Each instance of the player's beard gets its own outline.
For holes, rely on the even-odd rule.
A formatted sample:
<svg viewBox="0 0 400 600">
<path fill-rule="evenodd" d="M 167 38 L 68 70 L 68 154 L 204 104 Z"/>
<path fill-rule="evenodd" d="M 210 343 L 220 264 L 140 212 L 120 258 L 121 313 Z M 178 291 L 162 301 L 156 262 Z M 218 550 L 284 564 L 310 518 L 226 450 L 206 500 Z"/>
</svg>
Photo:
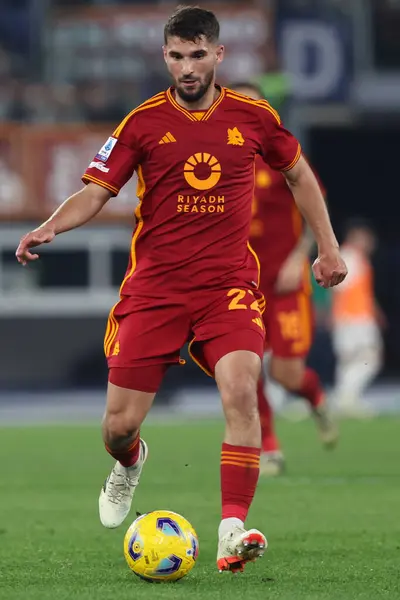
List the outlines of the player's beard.
<svg viewBox="0 0 400 600">
<path fill-rule="evenodd" d="M 186 91 L 184 88 L 180 87 L 179 83 L 176 84 L 176 91 L 182 100 L 188 103 L 195 103 L 202 99 L 207 92 L 211 85 L 213 81 L 214 76 L 214 72 L 212 71 L 206 75 L 203 84 L 201 81 L 199 88 L 195 91 Z M 195 81 L 195 79 L 186 78 L 186 81 Z"/>
</svg>

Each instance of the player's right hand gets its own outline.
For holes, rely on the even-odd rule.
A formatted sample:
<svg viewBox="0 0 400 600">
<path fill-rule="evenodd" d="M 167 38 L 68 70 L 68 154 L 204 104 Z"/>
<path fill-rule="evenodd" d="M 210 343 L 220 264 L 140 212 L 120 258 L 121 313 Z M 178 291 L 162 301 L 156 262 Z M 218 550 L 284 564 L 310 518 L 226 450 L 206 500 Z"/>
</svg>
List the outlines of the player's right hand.
<svg viewBox="0 0 400 600">
<path fill-rule="evenodd" d="M 319 249 L 318 257 L 313 263 L 312 268 L 316 281 L 321 287 L 328 288 L 333 287 L 341 283 L 346 277 L 348 272 L 346 264 L 340 254 L 339 248 L 333 247 L 323 252 Z"/>
<path fill-rule="evenodd" d="M 20 242 L 16 251 L 16 257 L 19 263 L 25 266 L 27 263 L 38 259 L 40 255 L 31 253 L 30 249 L 45 243 L 49 243 L 55 238 L 55 231 L 49 226 L 42 226 L 30 232 L 21 238 Z"/>
</svg>

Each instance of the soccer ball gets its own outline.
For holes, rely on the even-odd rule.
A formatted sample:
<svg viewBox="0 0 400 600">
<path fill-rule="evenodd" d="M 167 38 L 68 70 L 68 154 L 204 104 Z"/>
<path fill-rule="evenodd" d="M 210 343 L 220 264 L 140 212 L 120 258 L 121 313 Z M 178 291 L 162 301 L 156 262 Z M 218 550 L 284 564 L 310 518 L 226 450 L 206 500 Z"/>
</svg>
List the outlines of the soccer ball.
<svg viewBox="0 0 400 600">
<path fill-rule="evenodd" d="M 138 577 L 151 582 L 158 582 L 175 581 L 184 577 L 193 567 L 198 556 L 199 544 L 196 532 L 190 523 L 182 516 L 173 512 L 161 510 L 144 514 L 138 517 L 129 528 L 124 538 L 124 554 L 129 567 Z"/>
</svg>

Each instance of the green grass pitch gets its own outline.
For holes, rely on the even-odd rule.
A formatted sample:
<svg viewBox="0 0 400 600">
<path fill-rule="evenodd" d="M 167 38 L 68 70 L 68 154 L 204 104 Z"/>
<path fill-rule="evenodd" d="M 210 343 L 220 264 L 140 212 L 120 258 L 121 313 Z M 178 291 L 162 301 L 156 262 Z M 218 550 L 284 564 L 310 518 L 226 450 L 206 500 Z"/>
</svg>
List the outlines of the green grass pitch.
<svg viewBox="0 0 400 600">
<path fill-rule="evenodd" d="M 278 428 L 287 454 L 288 470 L 285 476 L 275 480 L 260 480 L 256 498 L 248 519 L 248 525 L 263 530 L 269 539 L 269 549 L 262 559 L 248 566 L 242 575 L 218 574 L 215 566 L 216 534 L 220 513 L 219 456 L 223 422 L 205 421 L 163 425 L 152 423 L 144 427 L 143 435 L 149 444 L 150 454 L 134 503 L 131 521 L 136 510 L 169 509 L 181 513 L 191 521 L 199 534 L 200 548 L 198 563 L 188 577 L 175 584 L 151 585 L 136 578 L 129 570 L 123 557 L 122 542 L 129 521 L 117 530 L 104 530 L 98 520 L 97 505 L 99 489 L 113 462 L 103 450 L 99 428 L 91 426 L 0 428 L 0 598 L 6 600 L 71 600 L 212 599 L 321 600 L 400 599 L 400 419 L 381 418 L 370 422 L 343 422 L 340 446 L 331 454 L 320 448 L 311 422 L 293 423 L 278 421 Z"/>
</svg>

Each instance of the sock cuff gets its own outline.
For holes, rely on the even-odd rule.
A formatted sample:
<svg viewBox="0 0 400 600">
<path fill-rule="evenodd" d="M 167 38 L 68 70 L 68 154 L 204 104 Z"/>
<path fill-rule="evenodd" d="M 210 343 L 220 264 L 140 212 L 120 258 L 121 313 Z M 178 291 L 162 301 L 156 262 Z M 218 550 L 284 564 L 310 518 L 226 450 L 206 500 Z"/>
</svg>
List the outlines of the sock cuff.
<svg viewBox="0 0 400 600">
<path fill-rule="evenodd" d="M 140 441 L 140 433 L 138 433 L 136 437 L 131 444 L 127 449 L 127 452 L 130 452 L 134 450 L 139 443 Z"/>
<path fill-rule="evenodd" d="M 249 468 L 259 469 L 260 457 L 260 448 L 247 447 L 235 446 L 223 443 L 222 447 L 221 458 L 221 466 L 229 466 Z"/>
<path fill-rule="evenodd" d="M 224 442 L 222 445 L 222 453 L 228 453 L 230 454 L 235 453 L 233 454 L 254 455 L 259 456 L 260 454 L 260 448 L 257 447 L 239 446 L 228 444 Z"/>
<path fill-rule="evenodd" d="M 111 449 L 106 443 L 104 444 L 106 449 L 108 453 L 112 455 L 116 452 L 121 453 L 130 453 L 134 451 L 138 445 L 140 441 L 140 433 L 138 433 L 134 440 L 131 442 L 129 446 L 116 450 Z"/>
</svg>

